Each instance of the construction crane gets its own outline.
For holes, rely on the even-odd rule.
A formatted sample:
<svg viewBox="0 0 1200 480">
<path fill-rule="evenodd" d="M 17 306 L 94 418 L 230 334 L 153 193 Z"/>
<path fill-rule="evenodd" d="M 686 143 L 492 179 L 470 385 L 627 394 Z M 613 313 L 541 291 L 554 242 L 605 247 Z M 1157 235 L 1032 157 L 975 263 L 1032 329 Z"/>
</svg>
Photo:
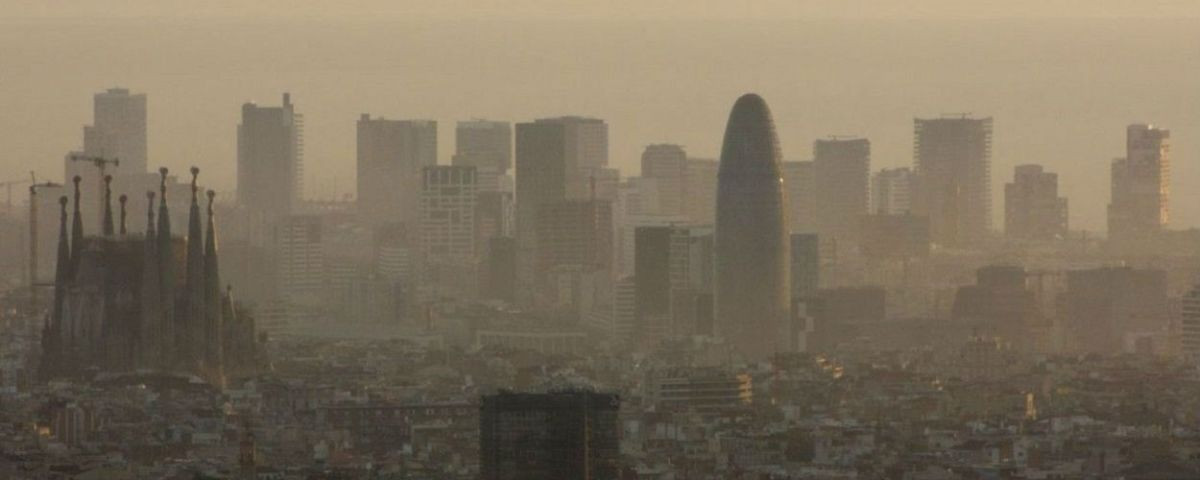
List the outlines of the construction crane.
<svg viewBox="0 0 1200 480">
<path fill-rule="evenodd" d="M 31 289 L 31 303 L 36 309 L 37 303 L 37 287 L 46 286 L 38 281 L 38 238 L 37 219 L 38 215 L 37 208 L 37 190 L 41 187 L 61 187 L 63 185 L 51 182 L 38 183 L 34 182 L 29 188 L 30 197 L 29 202 L 29 241 L 28 278 Z M 32 171 L 31 173 L 31 181 L 36 180 Z"/>
<path fill-rule="evenodd" d="M 106 171 L 109 164 L 117 168 L 120 163 L 118 158 L 110 158 L 99 156 L 73 154 L 68 157 L 72 162 L 90 162 L 98 169 L 98 185 L 97 194 L 99 206 L 98 212 L 103 212 L 104 210 L 106 179 L 107 176 Z M 102 229 L 103 221 L 102 216 L 98 215 L 100 224 Z"/>
</svg>

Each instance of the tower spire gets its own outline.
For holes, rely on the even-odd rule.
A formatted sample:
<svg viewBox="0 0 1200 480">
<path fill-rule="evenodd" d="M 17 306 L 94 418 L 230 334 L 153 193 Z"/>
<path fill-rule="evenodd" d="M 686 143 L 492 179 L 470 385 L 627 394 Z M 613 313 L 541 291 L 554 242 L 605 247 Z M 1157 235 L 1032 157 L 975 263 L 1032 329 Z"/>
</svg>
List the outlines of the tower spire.
<svg viewBox="0 0 1200 480">
<path fill-rule="evenodd" d="M 107 174 L 104 178 L 104 207 L 102 229 L 102 234 L 107 237 L 114 235 L 114 220 L 111 205 L 111 185 L 113 177 Z"/>
<path fill-rule="evenodd" d="M 127 195 L 123 194 L 119 196 L 120 214 L 119 233 L 122 237 L 127 234 L 127 215 L 126 204 L 128 199 Z"/>
<path fill-rule="evenodd" d="M 79 260 L 82 249 L 82 242 L 84 234 L 80 208 L 81 194 L 80 184 L 82 179 L 79 175 L 73 176 L 74 190 L 74 201 L 73 216 L 70 251 L 71 257 L 69 262 L 73 269 Z"/>
<path fill-rule="evenodd" d="M 206 334 L 207 318 L 205 314 L 204 251 L 198 196 L 197 180 L 199 169 L 193 166 L 190 170 L 192 175 L 191 188 L 192 193 L 190 205 L 186 255 L 185 294 L 187 310 L 182 326 L 180 352 L 186 360 L 185 367 L 195 370 L 202 365 L 205 354 L 204 341 Z"/>
<path fill-rule="evenodd" d="M 207 221 L 205 236 L 204 261 L 204 272 L 205 326 L 205 362 L 209 373 L 217 385 L 222 385 L 224 380 L 224 325 L 222 307 L 213 204 L 216 193 L 212 190 L 207 190 Z"/>
<path fill-rule="evenodd" d="M 162 333 L 162 309 L 160 299 L 159 257 L 157 251 L 157 238 L 155 228 L 155 191 L 147 191 L 147 221 L 143 246 L 143 262 L 141 302 L 141 319 L 139 327 L 139 346 L 137 354 L 139 368 L 154 368 L 163 366 L 163 351 L 164 337 Z"/>
<path fill-rule="evenodd" d="M 70 249 L 68 241 L 67 216 L 67 208 L 68 200 L 67 196 L 61 196 L 59 200 L 60 210 L 60 225 L 57 252 L 57 258 L 54 287 L 54 301 L 51 314 L 43 330 L 42 347 L 42 366 L 40 374 L 47 378 L 54 376 L 57 372 L 57 360 L 63 357 L 61 349 L 61 325 L 63 310 L 65 287 L 70 275 Z"/>
<path fill-rule="evenodd" d="M 160 167 L 160 185 L 159 208 L 157 222 L 158 226 L 156 247 L 158 256 L 159 298 L 161 315 L 161 336 L 164 347 L 163 352 L 163 362 L 168 366 L 173 366 L 178 359 L 174 354 L 178 352 L 179 340 L 179 334 L 175 312 L 175 287 L 174 260 L 169 210 L 167 204 L 167 191 L 166 182 L 169 171 L 166 167 Z"/>
</svg>

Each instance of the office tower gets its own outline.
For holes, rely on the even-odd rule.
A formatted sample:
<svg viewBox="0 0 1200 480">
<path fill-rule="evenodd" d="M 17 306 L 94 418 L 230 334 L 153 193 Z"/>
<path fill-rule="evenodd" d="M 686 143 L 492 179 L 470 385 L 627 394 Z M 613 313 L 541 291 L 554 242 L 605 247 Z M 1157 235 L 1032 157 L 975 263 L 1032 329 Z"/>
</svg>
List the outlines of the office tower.
<svg viewBox="0 0 1200 480">
<path fill-rule="evenodd" d="M 264 216 L 269 221 L 275 221 L 291 213 L 297 202 L 303 197 L 303 125 L 302 116 L 296 112 L 288 93 L 284 93 L 281 107 L 261 107 L 251 102 L 243 105 L 241 122 L 238 127 L 238 149 L 237 198 L 238 204 Z"/>
<path fill-rule="evenodd" d="M 484 396 L 480 408 L 480 478 L 487 480 L 549 479 L 617 479 L 620 474 L 618 411 L 621 399 L 615 394 L 580 391 L 559 391 L 550 393 L 502 393 Z"/>
<path fill-rule="evenodd" d="M 1066 237 L 1068 229 L 1068 206 L 1067 199 L 1058 196 L 1058 179 L 1057 174 L 1044 171 L 1042 165 L 1022 165 L 1015 167 L 1013 182 L 1005 184 L 1005 234 L 1011 238 L 1029 240 L 1047 240 Z"/>
<path fill-rule="evenodd" d="M 607 270 L 611 267 L 612 255 L 612 218 L 611 203 L 604 201 L 565 200 L 560 202 L 545 204 L 539 209 L 537 221 L 538 268 L 541 273 L 557 267 L 579 267 L 587 271 Z"/>
<path fill-rule="evenodd" d="M 817 230 L 821 235 L 847 245 L 857 244 L 858 234 L 858 218 L 868 212 L 870 165 L 870 143 L 868 139 L 833 138 L 814 141 L 814 157 L 813 164 L 816 187 L 816 202 Z"/>
<path fill-rule="evenodd" d="M 1108 355 L 1120 353 L 1130 334 L 1165 330 L 1170 323 L 1172 314 L 1167 294 L 1166 271 L 1154 269 L 1135 269 L 1128 267 L 1103 267 L 1087 270 L 1068 271 L 1063 304 L 1065 319 L 1064 324 L 1067 348 L 1075 353 L 1093 353 Z"/>
<path fill-rule="evenodd" d="M 474 214 L 475 222 L 476 252 L 481 253 L 486 251 L 487 244 L 492 237 L 510 237 L 514 236 L 513 227 L 513 197 L 511 193 L 507 192 L 483 191 L 478 189 L 476 203 L 476 210 Z"/>
<path fill-rule="evenodd" d="M 671 303 L 671 273 L 670 268 L 672 231 L 672 227 L 638 227 L 635 231 L 635 247 L 634 274 L 636 311 L 635 336 L 641 339 L 661 338 L 668 325 Z"/>
<path fill-rule="evenodd" d="M 790 260 L 783 187 L 780 166 L 781 153 L 770 112 L 764 100 L 754 93 L 739 98 L 731 111 L 724 138 L 720 163 L 715 236 L 715 319 L 717 328 L 737 352 L 749 359 L 762 359 L 784 349 L 787 336 L 786 326 L 791 306 L 788 267 Z"/>
<path fill-rule="evenodd" d="M 502 300 L 511 303 L 515 301 L 516 272 L 516 240 L 511 237 L 490 237 L 487 242 L 487 247 L 484 255 L 485 263 L 482 279 L 484 285 L 481 289 L 481 296 L 486 299 Z"/>
<path fill-rule="evenodd" d="M 1126 157 L 1112 161 L 1111 169 L 1111 198 L 1108 210 L 1108 228 L 1110 238 L 1118 241 L 1144 238 L 1159 232 L 1165 227 L 1169 219 L 1169 145 L 1170 131 L 1146 124 L 1136 124 L 1127 126 Z"/>
<path fill-rule="evenodd" d="M 368 224 L 377 225 L 394 222 L 402 222 L 414 225 L 418 222 L 422 181 L 422 168 L 437 165 L 437 123 L 431 120 L 390 120 L 382 118 L 373 118 L 363 113 L 357 123 L 357 207 L 360 215 Z"/>
<path fill-rule="evenodd" d="M 685 172 L 685 189 L 687 193 L 687 200 L 684 206 L 684 213 L 689 222 L 696 225 L 713 225 L 715 221 L 715 214 L 718 168 L 718 161 L 711 159 L 688 158 Z"/>
<path fill-rule="evenodd" d="M 423 169 L 420 209 L 420 230 L 423 262 L 430 263 L 465 265 L 474 263 L 476 243 L 475 232 L 475 217 L 477 197 L 475 167 L 463 166 L 430 166 Z"/>
<path fill-rule="evenodd" d="M 567 143 L 567 154 L 569 164 L 581 169 L 602 168 L 608 166 L 608 124 L 601 119 L 571 116 L 553 118 L 537 119 L 536 123 L 552 123 L 562 125 Z"/>
<path fill-rule="evenodd" d="M 819 287 L 820 270 L 819 239 L 818 234 L 794 233 L 790 235 L 791 251 L 791 260 L 790 267 L 792 299 L 797 301 L 815 296 Z"/>
<path fill-rule="evenodd" d="M 506 173 L 512 164 L 513 135 L 511 124 L 507 122 L 492 121 L 476 119 L 468 121 L 458 121 L 456 129 L 456 151 L 452 159 L 452 164 L 458 166 L 474 166 L 481 170 L 488 170 L 500 174 Z"/>
<path fill-rule="evenodd" d="M 912 209 L 912 203 L 911 198 L 914 181 L 912 171 L 907 167 L 888 169 L 882 169 L 873 175 L 872 180 L 870 213 L 876 214 L 897 215 L 910 213 Z"/>
<path fill-rule="evenodd" d="M 1184 297 L 1182 302 L 1181 349 L 1187 360 L 1195 364 L 1200 363 L 1200 285 L 1195 285 Z"/>
<path fill-rule="evenodd" d="M 595 193 L 606 190 L 598 187 L 592 180 L 597 180 L 601 183 L 614 176 L 614 171 L 607 171 L 608 159 L 608 126 L 605 120 L 573 116 L 537 119 L 536 124 L 561 125 L 564 143 L 563 150 L 563 160 L 567 169 L 565 192 L 566 198 L 583 199 L 592 198 Z M 594 197 L 612 200 L 610 196 L 599 194 Z"/>
<path fill-rule="evenodd" d="M 681 146 L 665 144 L 655 144 L 646 147 L 641 158 L 641 178 L 651 179 L 656 183 L 659 195 L 659 209 L 656 213 L 667 215 L 683 214 L 685 205 L 689 202 L 687 189 L 686 176 L 688 163 L 686 153 Z"/>
<path fill-rule="evenodd" d="M 518 297 L 521 302 L 532 301 L 538 252 L 537 241 L 537 228 L 538 212 L 542 205 L 561 201 L 566 198 L 566 185 L 569 172 L 566 157 L 567 146 L 565 128 L 562 124 L 546 122 L 517 123 L 515 137 L 516 203 L 516 235 L 518 246 Z"/>
<path fill-rule="evenodd" d="M 952 317 L 957 322 L 971 323 L 976 333 L 999 337 L 1025 348 L 1031 347 L 1033 343 L 1029 333 L 1038 312 L 1035 293 L 1026 286 L 1026 270 L 1020 266 L 993 265 L 980 268 L 976 271 L 976 284 L 959 287 L 956 292 L 952 308 Z"/>
<path fill-rule="evenodd" d="M 478 197 L 475 167 L 463 166 L 432 166 L 424 168 L 421 195 L 419 228 L 421 260 L 417 265 L 421 268 L 420 285 L 436 288 L 439 294 L 473 295 L 478 285 L 476 270 L 478 264 L 475 214 Z"/>
<path fill-rule="evenodd" d="M 275 241 L 278 270 L 278 282 L 283 298 L 293 303 L 311 305 L 317 303 L 322 293 L 325 267 L 322 244 L 323 229 L 320 217 L 315 215 L 293 215 L 284 218 L 275 227 Z"/>
<path fill-rule="evenodd" d="M 603 120 L 574 117 L 562 117 L 517 124 L 515 137 L 516 203 L 516 235 L 518 243 L 518 266 L 519 300 L 531 302 L 539 259 L 542 255 L 538 237 L 540 211 L 546 204 L 559 204 L 568 199 L 579 200 L 608 197 L 597 195 L 597 178 L 607 161 L 607 125 Z M 611 222 L 611 207 L 608 214 Z M 613 197 L 616 189 L 613 184 Z"/>
<path fill-rule="evenodd" d="M 84 127 L 83 155 L 120 160 L 119 166 L 114 166 L 108 173 L 113 175 L 145 173 L 147 168 L 147 103 L 145 94 L 131 94 L 129 90 L 124 88 L 113 88 L 94 95 L 94 116 L 92 124 Z"/>
<path fill-rule="evenodd" d="M 814 161 L 802 161 L 792 162 L 788 161 L 781 164 L 786 195 L 788 222 L 791 232 L 812 233 L 817 232 L 817 212 L 821 207 L 817 202 L 817 181 Z"/>
<path fill-rule="evenodd" d="M 961 116 L 914 120 L 914 152 L 915 172 L 919 187 L 914 204 L 914 213 L 929 217 L 932 241 L 939 245 L 960 247 L 969 245 L 983 239 L 989 233 L 991 222 L 991 201 L 990 168 L 992 125 L 992 118 L 973 118 Z"/>
</svg>

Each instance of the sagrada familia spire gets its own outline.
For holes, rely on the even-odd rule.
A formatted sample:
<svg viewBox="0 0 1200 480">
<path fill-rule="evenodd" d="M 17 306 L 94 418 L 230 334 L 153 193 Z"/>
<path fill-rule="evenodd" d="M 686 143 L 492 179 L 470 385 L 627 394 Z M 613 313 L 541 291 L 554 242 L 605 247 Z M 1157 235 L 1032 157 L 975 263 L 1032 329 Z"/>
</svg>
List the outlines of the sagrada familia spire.
<svg viewBox="0 0 1200 480">
<path fill-rule="evenodd" d="M 126 232 L 126 195 L 120 195 L 119 231 L 115 225 L 111 202 L 110 179 L 106 178 L 102 230 L 99 236 L 85 236 L 80 208 L 80 179 L 75 177 L 73 218 L 68 236 L 66 196 L 60 199 L 60 228 L 53 306 L 43 327 L 41 375 L 45 378 L 148 372 L 196 375 L 214 385 L 223 386 L 227 375 L 243 375 L 256 371 L 258 352 L 253 318 L 234 306 L 229 289 L 221 290 L 213 205 L 216 193 L 207 191 L 207 220 L 202 217 L 200 206 L 199 169 L 193 167 L 187 237 L 173 237 L 167 197 L 167 169 L 162 167 L 159 192 L 147 191 L 146 232 L 141 235 Z M 176 291 L 177 271 L 184 273 L 182 290 Z M 181 260 L 174 255 L 177 247 L 187 253 Z"/>
</svg>

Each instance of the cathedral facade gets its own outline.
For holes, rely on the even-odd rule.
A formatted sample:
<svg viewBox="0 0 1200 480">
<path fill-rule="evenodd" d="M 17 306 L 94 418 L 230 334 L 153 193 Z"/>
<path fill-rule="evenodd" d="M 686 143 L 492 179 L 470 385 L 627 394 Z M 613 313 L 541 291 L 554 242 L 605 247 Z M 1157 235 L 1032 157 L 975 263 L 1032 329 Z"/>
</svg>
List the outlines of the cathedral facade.
<svg viewBox="0 0 1200 480">
<path fill-rule="evenodd" d="M 196 178 L 200 170 L 192 168 L 192 195 L 186 236 L 173 236 L 166 198 L 167 169 L 161 169 L 162 182 L 156 204 L 155 192 L 147 192 L 146 234 L 126 233 L 126 196 L 121 195 L 119 222 L 114 222 L 110 189 L 106 178 L 104 215 L 100 235 L 85 236 L 80 211 L 80 177 L 75 177 L 73 218 L 68 228 L 68 197 L 60 197 L 60 225 L 53 302 L 43 327 L 40 375 L 45 379 L 86 377 L 104 373 L 112 374 L 142 372 L 195 375 L 214 385 L 223 386 L 227 377 L 251 374 L 257 370 L 259 350 L 253 317 L 235 305 L 230 288 L 221 289 L 213 208 L 214 192 L 207 191 L 207 215 L 202 217 Z"/>
</svg>

